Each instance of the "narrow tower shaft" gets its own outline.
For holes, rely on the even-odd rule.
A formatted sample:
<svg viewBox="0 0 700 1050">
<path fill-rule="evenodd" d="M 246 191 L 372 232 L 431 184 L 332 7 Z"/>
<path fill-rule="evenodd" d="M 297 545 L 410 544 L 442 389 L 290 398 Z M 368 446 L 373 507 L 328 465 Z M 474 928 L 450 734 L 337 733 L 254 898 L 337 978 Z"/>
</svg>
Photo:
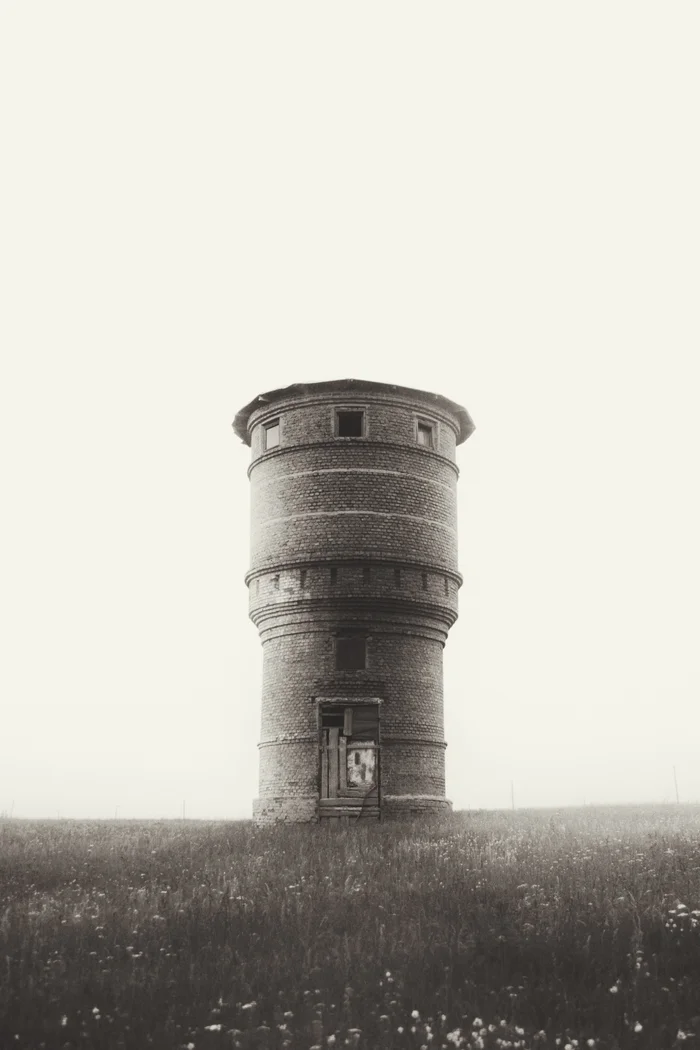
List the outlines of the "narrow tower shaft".
<svg viewBox="0 0 700 1050">
<path fill-rule="evenodd" d="M 251 567 L 247 577 L 251 618 L 258 628 L 264 652 L 259 795 L 253 806 L 257 822 L 372 819 L 446 810 L 442 676 L 442 656 L 449 629 L 457 617 L 457 595 L 462 581 L 457 564 L 456 448 L 475 428 L 466 410 L 440 395 L 379 383 L 341 380 L 288 387 L 259 396 L 236 415 L 234 430 L 251 448 Z"/>
</svg>

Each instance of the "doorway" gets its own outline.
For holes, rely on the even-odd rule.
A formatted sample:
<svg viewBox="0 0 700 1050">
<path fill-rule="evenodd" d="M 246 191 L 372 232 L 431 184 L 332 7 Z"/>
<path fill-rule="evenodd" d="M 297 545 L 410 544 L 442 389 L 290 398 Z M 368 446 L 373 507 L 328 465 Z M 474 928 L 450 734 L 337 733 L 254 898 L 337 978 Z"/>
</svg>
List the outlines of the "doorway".
<svg viewBox="0 0 700 1050">
<path fill-rule="evenodd" d="M 379 703 L 353 703 L 349 701 L 334 701 L 320 704 L 320 786 L 319 819 L 346 824 L 358 819 L 380 819 L 379 794 L 380 774 Z"/>
</svg>

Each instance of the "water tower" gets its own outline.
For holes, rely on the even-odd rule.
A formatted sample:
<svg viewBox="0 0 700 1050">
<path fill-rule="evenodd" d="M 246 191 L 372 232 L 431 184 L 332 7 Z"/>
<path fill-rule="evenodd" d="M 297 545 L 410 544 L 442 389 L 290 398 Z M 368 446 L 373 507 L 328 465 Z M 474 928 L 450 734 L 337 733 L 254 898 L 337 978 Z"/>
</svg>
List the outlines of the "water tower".
<svg viewBox="0 0 700 1050">
<path fill-rule="evenodd" d="M 253 814 L 258 823 L 386 819 L 446 812 L 442 650 L 456 616 L 461 578 L 457 558 L 456 448 L 475 428 L 465 408 L 440 395 L 393 385 L 351 379 L 289 386 L 260 395 L 235 415 L 234 431 L 251 449 L 251 566 L 247 576 L 250 616 L 259 631 L 264 653 L 258 799 Z"/>
</svg>

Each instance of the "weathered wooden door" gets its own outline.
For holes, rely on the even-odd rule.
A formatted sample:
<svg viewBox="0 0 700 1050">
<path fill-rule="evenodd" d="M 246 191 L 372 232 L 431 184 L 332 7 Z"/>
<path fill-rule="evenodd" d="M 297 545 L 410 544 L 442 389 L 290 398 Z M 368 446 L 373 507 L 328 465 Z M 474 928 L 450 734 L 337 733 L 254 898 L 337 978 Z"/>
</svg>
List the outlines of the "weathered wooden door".
<svg viewBox="0 0 700 1050">
<path fill-rule="evenodd" d="M 319 819 L 347 823 L 355 819 L 377 819 L 379 815 L 379 762 L 378 713 L 376 708 L 338 707 L 330 712 L 323 712 L 321 734 L 321 786 L 319 806 Z"/>
</svg>

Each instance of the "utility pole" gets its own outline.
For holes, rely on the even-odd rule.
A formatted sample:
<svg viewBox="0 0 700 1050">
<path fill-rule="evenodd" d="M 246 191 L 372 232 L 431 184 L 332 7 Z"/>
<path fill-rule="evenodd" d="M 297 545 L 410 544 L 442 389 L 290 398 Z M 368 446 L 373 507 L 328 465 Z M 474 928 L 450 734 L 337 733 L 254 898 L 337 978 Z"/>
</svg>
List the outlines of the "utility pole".
<svg viewBox="0 0 700 1050">
<path fill-rule="evenodd" d="M 514 785 L 513 780 L 511 780 L 511 802 L 512 810 L 515 811 L 514 787 Z"/>
<path fill-rule="evenodd" d="M 676 803 L 679 804 L 679 796 L 677 779 L 676 772 L 676 767 L 674 764 L 673 769 L 674 780 L 676 799 Z"/>
</svg>

